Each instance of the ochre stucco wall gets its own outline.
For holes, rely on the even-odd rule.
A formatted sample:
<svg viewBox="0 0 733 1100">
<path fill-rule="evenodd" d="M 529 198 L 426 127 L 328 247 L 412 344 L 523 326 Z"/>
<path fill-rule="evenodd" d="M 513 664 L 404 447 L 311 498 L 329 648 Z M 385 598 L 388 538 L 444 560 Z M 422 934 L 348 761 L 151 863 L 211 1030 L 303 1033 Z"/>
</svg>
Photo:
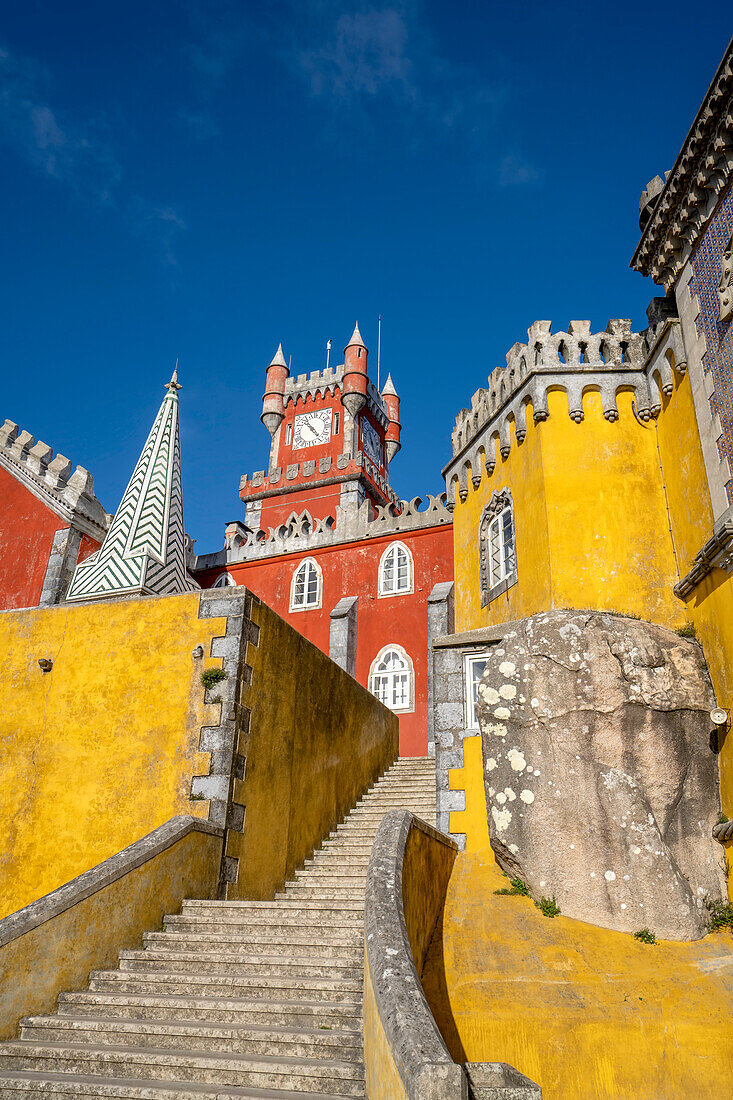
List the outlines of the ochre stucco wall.
<svg viewBox="0 0 733 1100">
<path fill-rule="evenodd" d="M 178 912 L 184 897 L 215 897 L 221 859 L 221 837 L 207 833 L 191 832 L 180 840 L 119 879 L 21 936 L 0 947 L 0 1040 L 13 1037 L 22 1016 L 53 1012 L 59 992 L 86 988 L 91 970 L 116 967 L 120 949 L 141 947 L 143 932 L 157 929 L 165 913 Z"/>
<path fill-rule="evenodd" d="M 484 769 L 481 734 L 463 739 L 464 763 L 462 768 L 450 769 L 449 774 L 449 790 L 465 791 L 465 810 L 450 812 L 450 833 L 455 834 L 465 833 L 466 838 L 466 852 L 476 852 L 489 848 L 488 814 L 484 778 Z"/>
<path fill-rule="evenodd" d="M 454 550 L 456 585 L 456 632 L 520 618 L 554 607 L 582 607 L 635 615 L 673 628 L 686 622 L 685 610 L 671 592 L 677 576 L 669 530 L 654 427 L 640 424 L 633 415 L 631 392 L 618 393 L 619 421 L 610 424 L 603 416 L 600 394 L 589 390 L 583 399 L 584 420 L 578 425 L 569 418 L 567 396 L 561 390 L 548 393 L 549 419 L 535 426 L 528 407 L 526 439 L 519 445 L 512 430 L 511 451 L 505 460 L 496 449 L 496 467 L 491 478 L 484 472 L 478 490 L 469 481 L 467 502 L 457 501 L 454 512 Z M 509 486 L 514 498 L 518 583 L 484 609 L 480 607 L 478 532 L 481 514 L 493 491 Z"/>
<path fill-rule="evenodd" d="M 448 1047 L 455 1061 L 506 1061 L 542 1086 L 544 1100 L 673 1100 L 716 1100 L 729 1093 L 733 1062 L 733 1045 L 727 1040 L 733 1003 L 733 935 L 718 932 L 694 943 L 639 944 L 633 937 L 562 917 L 545 918 L 528 898 L 494 895 L 494 890 L 507 884 L 489 853 L 458 855 L 448 887 L 442 928 L 433 940 L 423 974 L 423 986 Z"/>
<path fill-rule="evenodd" d="M 225 620 L 198 618 L 199 594 L 111 601 L 0 613 L 0 680 L 3 701 L 0 711 L 0 836 L 0 918 L 26 905 L 122 849 L 178 813 L 206 817 L 209 802 L 189 802 L 191 777 L 208 772 L 208 754 L 198 753 L 200 726 L 218 721 L 219 707 L 203 705 L 202 668 L 220 661 L 193 661 L 192 649 L 200 643 L 208 654 L 212 636 L 224 634 Z M 39 657 L 53 660 L 53 671 L 44 674 L 38 666 Z"/>
<path fill-rule="evenodd" d="M 227 854 L 239 860 L 239 882 L 228 887 L 228 898 L 270 898 L 343 818 L 367 788 L 382 774 L 398 755 L 398 723 L 395 715 L 265 604 L 254 603 L 251 617 L 259 628 L 259 647 L 248 647 L 247 659 L 253 669 L 251 687 L 243 689 L 242 702 L 250 711 L 249 735 L 240 737 L 239 752 L 246 760 L 244 780 L 235 782 L 234 800 L 245 806 L 244 832 L 228 832 Z"/>
</svg>

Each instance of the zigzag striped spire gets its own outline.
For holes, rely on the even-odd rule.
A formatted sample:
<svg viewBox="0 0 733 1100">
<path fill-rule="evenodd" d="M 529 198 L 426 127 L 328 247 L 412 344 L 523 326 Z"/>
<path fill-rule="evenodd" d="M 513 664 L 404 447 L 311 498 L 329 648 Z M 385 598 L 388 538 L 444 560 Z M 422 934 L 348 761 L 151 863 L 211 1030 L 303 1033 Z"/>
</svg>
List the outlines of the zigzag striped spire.
<svg viewBox="0 0 733 1100">
<path fill-rule="evenodd" d="M 122 595 L 169 594 L 191 591 L 199 586 L 186 575 L 180 445 L 178 419 L 178 392 L 177 371 L 174 372 L 161 407 L 101 549 L 77 566 L 67 596 L 67 600 L 88 600 Z"/>
</svg>

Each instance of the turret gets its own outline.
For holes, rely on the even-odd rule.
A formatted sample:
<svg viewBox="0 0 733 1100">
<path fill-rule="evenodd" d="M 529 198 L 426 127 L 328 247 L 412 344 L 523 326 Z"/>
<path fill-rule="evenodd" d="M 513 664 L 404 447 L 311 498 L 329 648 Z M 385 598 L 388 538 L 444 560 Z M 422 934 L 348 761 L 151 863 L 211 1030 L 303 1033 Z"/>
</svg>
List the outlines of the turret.
<svg viewBox="0 0 733 1100">
<path fill-rule="evenodd" d="M 382 396 L 388 412 L 389 421 L 385 436 L 385 458 L 388 467 L 392 459 L 401 448 L 400 437 L 401 426 L 399 419 L 399 409 L 400 401 L 390 375 L 389 374 L 382 392 Z"/>
<path fill-rule="evenodd" d="M 263 399 L 263 410 L 260 418 L 273 438 L 284 417 L 284 397 L 286 380 L 289 374 L 289 370 L 285 361 L 281 343 L 274 357 L 267 369 L 266 382 L 266 389 Z"/>
<path fill-rule="evenodd" d="M 342 393 L 342 403 L 355 421 L 359 412 L 367 401 L 367 361 L 368 351 L 362 339 L 357 322 L 350 341 L 344 350 L 344 371 Z"/>
</svg>

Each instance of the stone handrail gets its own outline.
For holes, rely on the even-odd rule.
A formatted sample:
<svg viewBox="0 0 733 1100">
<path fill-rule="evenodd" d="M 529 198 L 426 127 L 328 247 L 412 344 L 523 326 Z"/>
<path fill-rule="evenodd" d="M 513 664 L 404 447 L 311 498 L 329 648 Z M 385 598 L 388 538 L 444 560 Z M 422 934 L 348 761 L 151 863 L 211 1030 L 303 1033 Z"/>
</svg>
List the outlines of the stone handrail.
<svg viewBox="0 0 733 1100">
<path fill-rule="evenodd" d="M 457 849 L 455 842 L 406 810 L 393 810 L 387 814 L 378 828 L 368 869 L 365 902 L 365 961 L 364 1052 L 369 1100 L 497 1100 L 508 1097 L 517 1100 L 542 1097 L 540 1089 L 512 1067 L 499 1063 L 471 1063 L 464 1065 L 454 1062 L 440 1032 L 422 988 L 420 976 L 442 908 Z"/>
<path fill-rule="evenodd" d="M 145 932 L 159 925 L 163 914 L 176 910 L 184 897 L 212 897 L 216 895 L 225 829 L 201 819 L 184 814 L 173 818 L 103 862 L 0 921 L 0 1038 L 11 1038 L 21 1017 L 53 1010 L 59 992 L 86 984 L 91 969 L 116 963 L 120 948 L 137 946 Z"/>
</svg>

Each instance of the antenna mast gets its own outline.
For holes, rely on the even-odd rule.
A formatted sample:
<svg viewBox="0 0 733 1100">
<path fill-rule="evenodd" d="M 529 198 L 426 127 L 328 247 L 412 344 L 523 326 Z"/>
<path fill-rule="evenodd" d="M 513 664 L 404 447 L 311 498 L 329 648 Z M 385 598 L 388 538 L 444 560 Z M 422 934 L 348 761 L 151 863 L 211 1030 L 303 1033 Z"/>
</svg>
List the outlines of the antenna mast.
<svg viewBox="0 0 733 1100">
<path fill-rule="evenodd" d="M 378 317 L 378 354 L 377 363 L 378 383 L 377 388 L 379 392 L 381 392 L 380 385 L 381 385 L 380 380 L 381 352 L 381 313 Z"/>
</svg>

